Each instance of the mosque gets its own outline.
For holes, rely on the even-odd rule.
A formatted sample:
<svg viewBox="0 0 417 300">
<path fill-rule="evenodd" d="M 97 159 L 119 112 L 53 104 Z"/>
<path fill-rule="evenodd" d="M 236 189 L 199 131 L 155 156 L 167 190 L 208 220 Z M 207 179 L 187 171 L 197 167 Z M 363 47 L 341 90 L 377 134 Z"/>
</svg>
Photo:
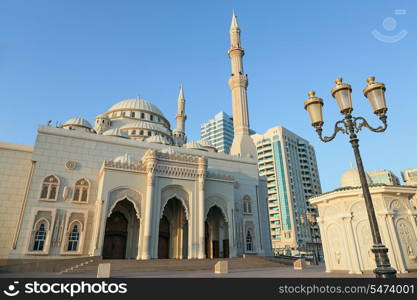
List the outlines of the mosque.
<svg viewBox="0 0 417 300">
<path fill-rule="evenodd" d="M 240 30 L 234 13 L 230 29 L 231 46 L 228 53 L 231 60 L 232 73 L 228 83 L 231 89 L 235 133 L 230 155 L 217 152 L 216 148 L 204 141 L 187 142 L 185 128 L 186 117 L 184 89 L 180 88 L 175 129 L 171 129 L 169 120 L 153 103 L 137 98 L 120 101 L 96 117 L 93 124 L 82 118 L 73 118 L 57 127 L 39 126 L 35 146 L 0 143 L 0 204 L 0 258 L 38 259 L 43 258 L 68 258 L 84 256 L 101 256 L 105 259 L 155 259 L 159 258 L 194 259 L 241 256 L 245 253 L 263 256 L 272 255 L 268 216 L 266 180 L 258 175 L 255 145 L 249 135 L 249 117 L 246 92 L 248 79 L 243 70 L 244 50 L 240 43 Z"/>
</svg>

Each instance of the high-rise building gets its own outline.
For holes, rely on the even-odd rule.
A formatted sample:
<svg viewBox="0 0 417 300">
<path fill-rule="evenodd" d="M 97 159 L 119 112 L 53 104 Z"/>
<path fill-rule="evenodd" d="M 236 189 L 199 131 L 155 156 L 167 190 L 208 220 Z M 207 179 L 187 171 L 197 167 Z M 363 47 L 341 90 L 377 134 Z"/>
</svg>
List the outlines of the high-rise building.
<svg viewBox="0 0 417 300">
<path fill-rule="evenodd" d="M 224 112 L 218 112 L 214 117 L 214 118 L 202 124 L 200 127 L 201 140 L 207 141 L 213 145 L 220 152 L 229 153 L 233 140 L 234 135 L 233 132 L 233 118 Z"/>
<path fill-rule="evenodd" d="M 405 184 L 406 185 L 416 185 L 417 187 L 417 168 L 413 169 L 408 169 L 401 171 L 402 177 Z"/>
<path fill-rule="evenodd" d="M 292 254 L 302 252 L 313 252 L 322 256 L 321 243 L 319 230 L 315 218 L 318 212 L 309 202 L 309 198 L 314 195 L 321 194 L 321 187 L 314 148 L 307 141 L 281 126 L 270 128 L 264 135 L 259 134 L 251 135 L 256 145 L 258 157 L 259 175 L 267 177 L 269 213 L 272 246 L 275 252 L 287 254 Z"/>
<path fill-rule="evenodd" d="M 369 177 L 370 177 L 373 184 L 379 184 L 396 185 L 400 185 L 400 181 L 398 177 L 390 170 L 380 170 L 376 171 L 368 172 Z"/>
</svg>

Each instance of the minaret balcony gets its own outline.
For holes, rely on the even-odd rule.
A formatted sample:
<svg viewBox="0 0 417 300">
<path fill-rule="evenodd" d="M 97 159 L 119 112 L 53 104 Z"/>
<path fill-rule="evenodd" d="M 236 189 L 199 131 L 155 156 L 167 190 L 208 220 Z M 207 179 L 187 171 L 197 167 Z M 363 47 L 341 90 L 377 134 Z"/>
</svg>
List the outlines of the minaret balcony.
<svg viewBox="0 0 417 300">
<path fill-rule="evenodd" d="M 229 82 L 228 82 L 231 89 L 238 87 L 240 87 L 247 88 L 248 84 L 248 79 L 246 75 L 238 74 L 234 74 L 231 78 L 230 76 Z"/>
</svg>

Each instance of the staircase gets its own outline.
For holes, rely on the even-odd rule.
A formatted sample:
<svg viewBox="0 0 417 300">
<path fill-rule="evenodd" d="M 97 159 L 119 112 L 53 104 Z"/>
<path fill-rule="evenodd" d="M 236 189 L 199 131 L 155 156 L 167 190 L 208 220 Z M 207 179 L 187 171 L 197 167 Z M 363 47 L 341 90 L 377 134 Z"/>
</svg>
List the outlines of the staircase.
<svg viewBox="0 0 417 300">
<path fill-rule="evenodd" d="M 89 262 L 75 266 L 64 271 L 65 274 L 80 274 L 90 275 L 97 274 L 98 263 L 111 263 L 111 274 L 114 276 L 137 272 L 161 272 L 184 271 L 209 270 L 214 270 L 214 265 L 220 260 L 225 260 L 229 262 L 229 270 L 240 269 L 263 268 L 273 268 L 285 266 L 286 263 L 270 257 L 246 256 L 246 258 L 228 258 L 206 259 L 201 260 L 195 259 L 186 259 L 182 260 L 176 259 L 164 259 L 142 260 L 105 260 Z"/>
</svg>

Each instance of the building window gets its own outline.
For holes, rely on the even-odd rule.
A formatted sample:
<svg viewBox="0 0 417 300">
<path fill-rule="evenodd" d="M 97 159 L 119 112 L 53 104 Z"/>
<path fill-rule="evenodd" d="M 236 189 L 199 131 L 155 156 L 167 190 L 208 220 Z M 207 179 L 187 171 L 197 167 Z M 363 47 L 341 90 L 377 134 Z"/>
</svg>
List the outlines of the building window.
<svg viewBox="0 0 417 300">
<path fill-rule="evenodd" d="M 145 119 L 145 113 L 142 112 L 141 115 L 141 119 Z"/>
<path fill-rule="evenodd" d="M 150 120 L 153 121 L 154 120 L 154 116 L 152 115 L 150 115 Z"/>
<path fill-rule="evenodd" d="M 251 214 L 252 213 L 251 200 L 249 196 L 245 196 L 244 199 L 244 213 L 249 214 Z"/>
<path fill-rule="evenodd" d="M 72 229 L 69 235 L 67 251 L 77 251 L 79 240 L 80 235 L 78 226 L 79 225 L 75 224 Z"/>
<path fill-rule="evenodd" d="M 122 111 L 121 116 L 125 116 L 125 112 L 123 112 Z"/>
<path fill-rule="evenodd" d="M 34 242 L 33 251 L 43 251 L 46 238 L 46 236 L 45 223 L 41 223 L 39 226 L 39 227 L 35 234 Z"/>
<path fill-rule="evenodd" d="M 135 118 L 135 112 L 131 112 L 131 117 L 134 118 Z"/>
<path fill-rule="evenodd" d="M 144 135 L 144 131 L 142 130 L 140 130 L 139 135 L 142 136 Z"/>
<path fill-rule="evenodd" d="M 147 135 L 150 136 L 152 135 L 152 132 L 150 131 L 148 131 Z"/>
<path fill-rule="evenodd" d="M 132 135 L 136 135 L 136 130 L 132 130 L 131 133 Z"/>
<path fill-rule="evenodd" d="M 78 180 L 75 184 L 74 192 L 73 201 L 78 202 L 86 202 L 88 201 L 89 183 L 85 178 Z"/>
<path fill-rule="evenodd" d="M 55 176 L 54 175 L 50 175 L 44 179 L 42 186 L 40 198 L 42 200 L 55 200 L 57 199 L 59 184 L 59 179 Z"/>
<path fill-rule="evenodd" d="M 253 251 L 253 243 L 252 236 L 249 230 L 247 231 L 246 240 L 246 251 L 251 252 Z"/>
</svg>

